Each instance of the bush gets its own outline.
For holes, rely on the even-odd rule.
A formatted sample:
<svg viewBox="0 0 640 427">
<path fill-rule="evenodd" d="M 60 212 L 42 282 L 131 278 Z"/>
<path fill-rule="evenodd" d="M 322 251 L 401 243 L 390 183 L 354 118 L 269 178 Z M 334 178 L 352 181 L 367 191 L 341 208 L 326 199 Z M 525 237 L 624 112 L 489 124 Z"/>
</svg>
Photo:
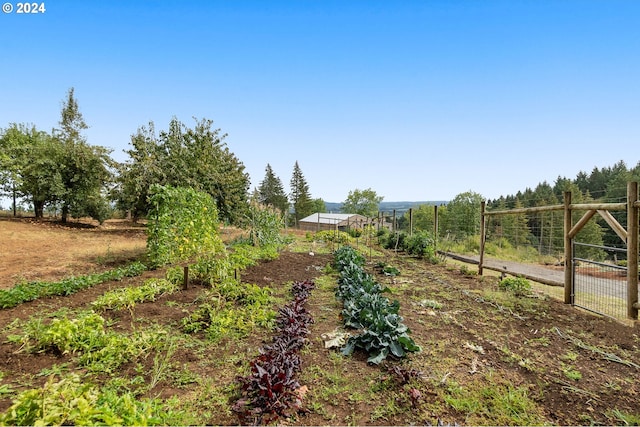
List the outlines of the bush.
<svg viewBox="0 0 640 427">
<path fill-rule="evenodd" d="M 427 232 L 419 232 L 410 236 L 405 239 L 406 247 L 406 252 L 411 255 L 415 255 L 421 258 L 426 258 L 433 261 L 436 261 L 435 250 L 435 243 L 431 234 Z"/>
<path fill-rule="evenodd" d="M 331 242 L 338 244 L 343 245 L 349 244 L 353 240 L 351 236 L 347 233 L 342 231 L 327 230 L 317 232 L 311 236 L 308 240 L 312 241 Z"/>
<path fill-rule="evenodd" d="M 383 248 L 404 251 L 406 250 L 406 243 L 405 241 L 407 237 L 407 233 L 402 231 L 389 234 L 386 238 L 382 237 L 380 243 Z"/>
<path fill-rule="evenodd" d="M 358 228 L 351 228 L 347 231 L 350 236 L 354 238 L 358 238 L 363 234 L 363 230 Z"/>
<path fill-rule="evenodd" d="M 284 218 L 277 210 L 255 204 L 251 204 L 249 208 L 249 214 L 246 218 L 246 223 L 249 229 L 249 240 L 253 246 L 267 246 L 272 245 L 276 246 L 282 244 L 284 240 L 281 232 L 284 227 Z"/>
</svg>

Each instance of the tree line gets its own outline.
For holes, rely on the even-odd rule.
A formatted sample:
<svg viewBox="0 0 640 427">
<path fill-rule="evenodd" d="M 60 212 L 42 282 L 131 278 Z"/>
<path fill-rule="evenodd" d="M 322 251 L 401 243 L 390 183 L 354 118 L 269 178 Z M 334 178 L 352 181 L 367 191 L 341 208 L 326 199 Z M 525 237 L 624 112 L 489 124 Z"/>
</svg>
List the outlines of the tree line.
<svg viewBox="0 0 640 427">
<path fill-rule="evenodd" d="M 589 173 L 581 171 L 572 179 L 560 176 L 551 184 L 546 181 L 541 182 L 534 188 L 527 188 L 514 194 L 486 201 L 486 210 L 505 210 L 563 204 L 564 191 L 572 192 L 572 203 L 585 203 L 598 202 L 607 203 L 622 202 L 626 200 L 627 181 L 640 181 L 640 162 L 630 169 L 622 160 L 614 165 L 600 168 L 596 167 Z M 529 214 L 514 214 L 490 216 L 487 221 L 486 237 L 487 241 L 517 247 L 527 246 L 535 248 L 538 254 L 556 256 L 562 253 L 563 243 L 563 211 L 552 211 Z M 439 207 L 438 216 L 439 225 L 438 229 L 439 237 L 460 241 L 475 236 L 479 236 L 483 195 L 469 191 L 458 195 L 446 205 Z M 595 216 L 576 236 L 577 241 L 594 245 L 619 247 L 624 245 L 617 235 L 600 216 Z M 413 209 L 413 224 L 416 229 L 433 231 L 435 218 L 433 206 L 422 205 Z M 601 250 L 581 248 L 581 255 L 602 259 L 609 255 Z M 612 211 L 611 213 L 621 225 L 626 226 L 626 213 L 622 211 Z M 399 222 L 400 227 L 407 227 L 410 216 L 406 213 Z M 584 213 L 576 211 L 572 222 L 576 223 Z"/>
<path fill-rule="evenodd" d="M 90 217 L 102 222 L 111 217 L 114 211 L 127 212 L 135 220 L 145 217 L 150 210 L 149 200 L 154 185 L 192 188 L 209 194 L 217 204 L 220 220 L 239 225 L 246 218 L 251 199 L 278 209 L 295 224 L 304 217 L 326 209 L 322 198 L 312 198 L 309 187 L 299 164 L 295 161 L 288 194 L 268 163 L 266 167 L 264 180 L 249 194 L 250 179 L 243 164 L 226 145 L 226 134 L 213 127 L 213 120 L 197 118 L 191 128 L 174 117 L 166 130 L 157 131 L 153 122 L 139 128 L 131 136 L 127 161 L 120 164 L 111 158 L 112 149 L 88 143 L 84 132 L 88 128 L 71 87 L 63 101 L 58 127 L 49 132 L 38 129 L 35 125 L 11 123 L 6 129 L 0 129 L 0 196 L 11 197 L 15 216 L 17 206 L 24 202 L 31 204 L 36 217 L 41 219 L 46 211 L 60 213 L 63 223 L 69 218 Z M 349 193 L 347 209 L 360 212 L 364 209 L 375 211 L 371 204 L 381 200 L 371 189 Z"/>
</svg>

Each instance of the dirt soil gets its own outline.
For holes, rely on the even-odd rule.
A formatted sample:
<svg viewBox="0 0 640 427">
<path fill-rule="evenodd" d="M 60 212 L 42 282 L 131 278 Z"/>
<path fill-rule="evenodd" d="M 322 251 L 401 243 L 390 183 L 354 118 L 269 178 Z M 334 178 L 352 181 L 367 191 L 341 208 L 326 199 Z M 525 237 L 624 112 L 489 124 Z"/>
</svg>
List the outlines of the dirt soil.
<svg viewBox="0 0 640 427">
<path fill-rule="evenodd" d="M 401 301 L 400 311 L 422 351 L 410 355 L 406 361 L 390 361 L 381 366 L 366 365 L 366 356 L 357 352 L 351 357 L 340 357 L 336 350 L 325 349 L 322 334 L 341 328 L 340 306 L 329 286 L 318 286 L 307 303 L 314 318 L 308 347 L 302 352 L 303 368 L 299 381 L 308 388 L 303 411 L 283 424 L 304 425 L 397 425 L 446 423 L 455 424 L 544 424 L 567 425 L 623 424 L 622 415 L 640 416 L 640 325 L 629 326 L 586 313 L 539 294 L 517 298 L 498 291 L 495 280 L 463 274 L 455 269 L 400 256 L 389 255 L 370 259 L 367 267 L 371 272 L 378 261 L 397 267 L 402 273 L 396 277 L 377 275 L 377 280 L 393 288 L 390 297 Z M 46 379 L 42 371 L 67 362 L 73 368 L 71 357 L 45 353 L 29 354 L 7 341 L 9 323 L 58 310 L 88 308 L 96 297 L 113 288 L 139 285 L 148 277 L 164 277 L 162 269 L 118 282 L 108 282 L 73 295 L 30 302 L 11 309 L 0 310 L 0 383 L 10 383 L 16 390 L 41 385 Z M 240 366 L 246 366 L 269 337 L 260 331 L 241 342 L 227 342 L 207 349 L 206 356 L 181 348 L 172 356 L 172 365 L 188 367 L 189 371 L 228 388 Z M 319 277 L 332 256 L 284 251 L 278 259 L 258 264 L 242 273 L 242 281 L 275 288 L 283 301 L 291 282 Z M 188 290 L 161 297 L 154 302 L 139 304 L 131 311 L 109 313 L 115 327 L 126 331 L 140 324 L 158 323 L 175 329 L 186 312 L 192 311 L 204 288 L 192 285 Z M 38 256 L 21 258 L 20 267 L 3 265 L 3 277 L 49 278 L 48 273 L 37 274 L 44 265 L 69 264 L 68 253 L 79 249 L 46 237 L 34 246 L 17 237 L 7 246 L 3 239 L 3 255 L 28 252 Z M 197 411 L 203 410 L 203 402 L 194 403 L 187 397 L 194 384 L 180 387 L 170 381 L 161 381 L 148 395 L 163 398 L 179 395 Z M 239 421 L 231 411 L 212 408 L 206 424 L 233 425 Z M 514 412 L 527 414 L 519 422 L 499 416 L 499 397 L 509 400 Z M 414 370 L 420 374 L 408 383 L 398 382 L 389 369 L 392 365 Z M 463 396 L 475 396 L 486 404 L 477 408 L 463 404 Z M 139 242 L 139 230 L 109 233 Z M 10 407 L 12 394 L 0 395 L 0 413 Z M 54 231 L 73 240 L 75 229 Z M 33 224 L 46 235 L 51 230 L 49 225 Z M 47 243 L 52 249 L 36 250 Z M 124 366 L 133 374 L 136 366 Z M 146 360 L 149 371 L 153 361 Z M 0 220 L 0 228 L 8 224 Z"/>
<path fill-rule="evenodd" d="M 97 222 L 89 220 L 71 221 L 65 224 L 52 220 L 36 220 L 32 218 L 0 218 L 0 289 L 10 288 L 20 281 L 40 280 L 45 281 L 55 281 L 66 277 L 104 271 L 125 263 L 142 255 L 146 248 L 146 236 L 144 224 L 136 224 L 122 220 L 110 220 L 100 227 Z"/>
</svg>

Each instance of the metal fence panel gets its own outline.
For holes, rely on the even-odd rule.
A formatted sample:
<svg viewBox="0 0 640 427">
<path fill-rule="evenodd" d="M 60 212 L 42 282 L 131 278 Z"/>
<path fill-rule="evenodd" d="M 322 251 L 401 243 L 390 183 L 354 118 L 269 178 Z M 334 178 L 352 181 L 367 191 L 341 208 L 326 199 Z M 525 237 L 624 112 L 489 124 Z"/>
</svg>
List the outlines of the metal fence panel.
<svg viewBox="0 0 640 427">
<path fill-rule="evenodd" d="M 626 304 L 627 300 L 627 284 L 626 280 L 627 268 L 616 264 L 574 257 L 573 268 L 573 278 L 574 288 L 572 292 L 572 305 L 603 315 L 618 319 L 625 319 L 627 314 Z M 582 243 L 574 242 L 574 255 L 578 247 L 587 247 L 601 249 L 605 251 L 620 254 L 623 259 L 626 255 L 626 249 L 590 245 Z"/>
</svg>

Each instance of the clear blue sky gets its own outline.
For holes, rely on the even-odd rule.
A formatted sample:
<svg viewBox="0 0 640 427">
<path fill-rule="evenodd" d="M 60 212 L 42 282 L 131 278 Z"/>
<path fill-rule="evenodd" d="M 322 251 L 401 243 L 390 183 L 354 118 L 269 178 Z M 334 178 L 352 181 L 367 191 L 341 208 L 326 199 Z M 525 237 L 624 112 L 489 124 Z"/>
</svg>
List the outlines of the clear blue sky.
<svg viewBox="0 0 640 427">
<path fill-rule="evenodd" d="M 334 202 L 343 201 L 350 190 L 372 188 L 387 201 L 414 200 L 448 200 L 469 189 L 490 198 L 514 193 L 546 180 L 552 183 L 558 175 L 574 178 L 577 173 L 623 160 L 632 167 L 640 160 L 640 1 L 540 0 L 400 1 L 348 0 L 79 1 L 49 0 L 44 14 L 26 15 L 14 12 L 0 14 L 0 128 L 12 122 L 33 124 L 45 131 L 57 126 L 62 100 L 72 86 L 88 126 L 87 142 L 112 148 L 115 160 L 124 161 L 131 134 L 152 120 L 158 129 L 166 129 L 172 116 L 192 126 L 192 117 L 208 118 L 227 135 L 228 146 L 245 165 L 255 187 L 262 179 L 268 162 L 287 189 L 297 159 L 313 196 Z"/>
</svg>

